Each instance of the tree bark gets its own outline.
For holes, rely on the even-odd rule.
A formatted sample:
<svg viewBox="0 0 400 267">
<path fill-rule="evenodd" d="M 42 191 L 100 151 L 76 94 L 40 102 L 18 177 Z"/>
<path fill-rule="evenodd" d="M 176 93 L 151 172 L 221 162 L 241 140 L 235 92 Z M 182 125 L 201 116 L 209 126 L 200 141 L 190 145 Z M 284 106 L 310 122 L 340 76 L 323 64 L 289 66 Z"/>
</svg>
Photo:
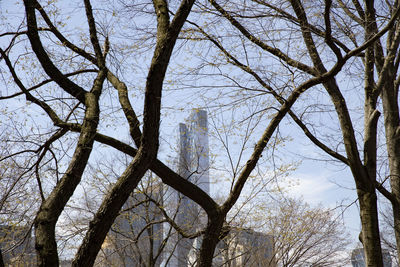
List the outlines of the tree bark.
<svg viewBox="0 0 400 267">
<path fill-rule="evenodd" d="M 2 250 L 0 248 L 0 267 L 5 267 L 2 254 Z"/>
<path fill-rule="evenodd" d="M 208 267 L 212 266 L 212 262 L 214 257 L 214 252 L 218 243 L 220 240 L 220 236 L 225 218 L 222 213 L 219 212 L 215 217 L 209 218 L 207 226 L 204 233 L 200 250 L 199 257 L 199 261 L 197 265 L 199 267 Z"/>
<path fill-rule="evenodd" d="M 382 250 L 381 251 L 379 228 L 378 216 L 377 207 L 377 198 L 374 186 L 369 186 L 369 190 L 357 189 L 357 193 L 359 198 L 360 210 L 360 215 L 362 226 L 362 230 L 361 234 L 365 257 L 365 263 L 367 267 L 383 267 Z"/>
<path fill-rule="evenodd" d="M 384 114 L 384 121 L 386 137 L 386 144 L 388 156 L 390 183 L 393 197 L 392 202 L 394 229 L 397 248 L 400 248 L 400 125 L 399 110 L 397 101 L 398 97 L 398 93 L 392 83 L 387 82 L 382 92 L 382 98 Z M 400 249 L 397 249 L 398 255 L 400 259 Z M 391 77 L 387 77 L 388 81 L 392 81 L 395 79 L 388 79 Z"/>
</svg>

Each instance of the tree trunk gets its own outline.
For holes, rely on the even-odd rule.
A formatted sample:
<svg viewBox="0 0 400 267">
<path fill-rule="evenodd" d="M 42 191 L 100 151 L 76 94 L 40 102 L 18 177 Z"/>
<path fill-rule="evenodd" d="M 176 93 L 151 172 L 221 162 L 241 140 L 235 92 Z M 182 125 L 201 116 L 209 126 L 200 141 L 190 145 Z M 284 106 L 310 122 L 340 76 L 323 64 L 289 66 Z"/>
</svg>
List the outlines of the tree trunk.
<svg viewBox="0 0 400 267">
<path fill-rule="evenodd" d="M 92 149 L 98 123 L 99 113 L 98 101 L 100 94 L 87 93 L 86 98 L 87 109 L 86 109 L 84 121 L 77 146 L 69 166 L 65 174 L 53 190 L 48 198 L 44 200 L 38 212 L 34 222 L 35 230 L 35 248 L 37 252 L 37 256 L 38 266 L 58 266 L 59 262 L 55 237 L 55 226 L 61 213 L 70 197 L 71 197 L 80 181 L 90 156 Z M 101 90 L 102 84 L 105 78 L 105 72 L 100 71 L 94 85 L 95 90 Z"/>
<path fill-rule="evenodd" d="M 34 222 L 35 230 L 35 246 L 37 253 L 37 262 L 38 266 L 58 266 L 59 262 L 56 242 L 55 237 L 55 226 L 62 211 L 75 190 L 80 181 L 92 151 L 95 136 L 99 120 L 99 99 L 107 72 L 103 67 L 101 67 L 89 93 L 71 81 L 59 71 L 50 59 L 42 44 L 38 33 L 38 29 L 35 12 L 35 8 L 39 7 L 38 3 L 33 0 L 24 0 L 27 21 L 28 35 L 32 48 L 46 73 L 62 88 L 86 106 L 85 113 L 77 145 L 68 167 L 60 182 L 54 188 L 49 196 L 45 199 L 40 207 Z M 55 114 L 50 115 L 56 126 L 63 126 Z"/>
<path fill-rule="evenodd" d="M 398 99 L 398 94 L 392 83 L 394 82 L 387 82 L 382 92 L 382 97 L 384 116 L 384 120 L 389 167 L 390 182 L 393 198 L 392 203 L 394 226 L 398 257 L 400 258 L 400 186 L 400 126 L 399 110 L 397 101 Z M 386 80 L 392 81 L 395 79 L 390 79 L 394 74 L 392 70 L 387 76 Z"/>
<path fill-rule="evenodd" d="M 5 266 L 4 263 L 2 254 L 2 250 L 0 248 L 0 267 L 4 267 Z"/>
<path fill-rule="evenodd" d="M 203 238 L 200 250 L 199 261 L 197 267 L 211 267 L 214 255 L 214 252 L 218 243 L 220 240 L 220 236 L 224 220 L 224 216 L 219 215 L 211 219 L 209 219 Z"/>
<path fill-rule="evenodd" d="M 154 156 L 154 152 L 149 156 L 145 155 L 139 150 L 138 155 L 118 180 L 118 181 L 111 191 L 106 197 L 94 218 L 89 224 L 89 228 L 83 241 L 79 248 L 72 265 L 77 267 L 84 266 L 93 266 L 97 255 L 112 224 L 118 215 L 121 208 L 128 198 L 130 194 L 136 187 L 138 183 L 146 172 L 151 161 L 150 156 Z"/>
<path fill-rule="evenodd" d="M 379 226 L 378 220 L 377 203 L 377 197 L 375 192 L 375 188 L 371 186 L 368 191 L 359 189 L 358 188 L 357 193 L 359 198 L 360 210 L 360 215 L 362 226 L 362 230 L 361 237 L 363 245 L 365 258 L 366 262 L 366 267 L 383 267 L 382 253 L 380 241 Z"/>
<path fill-rule="evenodd" d="M 35 220 L 35 247 L 37 254 L 37 266 L 59 266 L 59 261 L 57 249 L 57 245 L 55 239 L 55 226 L 58 216 L 53 216 L 48 208 L 41 208 Z"/>
</svg>

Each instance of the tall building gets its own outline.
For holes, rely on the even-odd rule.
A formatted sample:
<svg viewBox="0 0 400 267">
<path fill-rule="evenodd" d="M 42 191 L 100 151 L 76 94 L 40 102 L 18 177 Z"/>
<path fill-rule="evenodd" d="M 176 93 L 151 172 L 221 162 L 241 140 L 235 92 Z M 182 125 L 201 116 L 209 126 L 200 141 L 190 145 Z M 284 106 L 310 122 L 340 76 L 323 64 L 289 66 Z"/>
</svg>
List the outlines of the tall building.
<svg viewBox="0 0 400 267">
<path fill-rule="evenodd" d="M 209 194 L 210 190 L 209 175 L 209 152 L 208 131 L 207 112 L 203 110 L 194 109 L 186 121 L 186 123 L 179 123 L 179 130 L 178 173 L 183 177 L 200 187 L 204 191 Z M 194 202 L 183 195 L 175 191 L 170 195 L 169 206 L 176 210 L 176 219 L 177 225 L 187 233 L 191 234 L 204 227 L 206 222 L 202 221 L 207 216 L 201 215 L 201 210 Z M 187 266 L 188 258 L 189 253 L 193 246 L 193 240 L 181 237 L 175 230 L 173 233 L 168 233 L 169 237 L 168 245 L 166 250 L 170 255 L 164 264 L 171 267 L 180 267 Z"/>
<path fill-rule="evenodd" d="M 209 170 L 210 166 L 209 159 L 208 123 L 207 118 L 207 112 L 204 110 L 194 109 L 187 120 L 187 124 L 181 123 L 179 125 L 180 142 L 179 147 L 179 173 L 185 178 L 199 186 L 204 191 L 210 195 L 210 189 Z"/>
</svg>

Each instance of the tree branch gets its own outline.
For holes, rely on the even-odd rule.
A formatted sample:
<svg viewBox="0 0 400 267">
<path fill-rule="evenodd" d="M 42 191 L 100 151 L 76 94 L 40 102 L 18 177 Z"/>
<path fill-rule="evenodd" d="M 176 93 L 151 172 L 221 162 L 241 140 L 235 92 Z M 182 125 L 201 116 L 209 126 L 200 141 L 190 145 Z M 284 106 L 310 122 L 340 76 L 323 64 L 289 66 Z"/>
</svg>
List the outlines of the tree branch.
<svg viewBox="0 0 400 267">
<path fill-rule="evenodd" d="M 35 8 L 38 8 L 36 0 L 24 0 L 27 19 L 28 35 L 32 48 L 36 55 L 44 70 L 50 78 L 54 80 L 62 89 L 73 96 L 79 101 L 85 105 L 85 95 L 87 92 L 82 88 L 67 78 L 53 63 L 49 57 L 44 49 L 39 36 L 38 31 L 37 23 L 36 19 Z"/>
<path fill-rule="evenodd" d="M 224 17 L 244 35 L 247 39 L 255 44 L 264 50 L 276 56 L 288 64 L 309 74 L 314 76 L 317 74 L 314 69 L 302 63 L 291 58 L 286 54 L 277 48 L 272 48 L 274 47 L 269 46 L 253 35 L 241 24 L 235 19 L 224 9 L 214 0 L 209 0 L 210 2 L 217 10 Z"/>
</svg>

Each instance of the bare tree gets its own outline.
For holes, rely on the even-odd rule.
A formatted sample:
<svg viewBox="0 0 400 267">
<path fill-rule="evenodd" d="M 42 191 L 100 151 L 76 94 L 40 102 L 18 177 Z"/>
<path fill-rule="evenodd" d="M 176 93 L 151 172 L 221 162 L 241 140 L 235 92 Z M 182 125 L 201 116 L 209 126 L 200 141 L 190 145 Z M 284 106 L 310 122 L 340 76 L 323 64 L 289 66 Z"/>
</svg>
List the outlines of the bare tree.
<svg viewBox="0 0 400 267">
<path fill-rule="evenodd" d="M 360 202 L 365 201 L 371 212 L 376 211 L 375 184 L 365 186 L 366 172 L 359 158 L 354 135 L 351 130 L 346 132 L 350 118 L 334 79 L 348 61 L 368 48 L 391 28 L 397 18 L 397 9 L 381 31 L 372 32 L 361 45 L 348 49 L 330 35 L 329 2 L 325 13 L 325 40 L 337 57 L 325 68 L 313 41 L 305 13 L 300 2 L 290 1 L 295 15 L 289 18 L 300 29 L 311 60 L 310 66 L 265 43 L 239 23 L 233 14 L 215 1 L 209 1 L 214 6 L 209 15 L 219 14 L 217 20 L 222 18 L 239 31 L 238 38 L 259 48 L 266 54 L 286 63 L 285 68 L 299 70 L 301 76 L 294 82 L 288 78 L 281 89 L 271 82 L 262 78 L 223 47 L 221 40 L 194 23 L 195 29 L 183 28 L 195 1 L 140 1 L 127 5 L 122 1 L 103 6 L 107 3 L 86 1 L 72 9 L 57 2 L 41 3 L 35 0 L 26 0 L 21 7 L 26 13 L 14 12 L 24 18 L 5 19 L 5 27 L 0 36 L 4 42 L 1 46 L 3 85 L 7 90 L 0 100 L 17 106 L 21 111 L 14 128 L 9 143 L 22 145 L 1 160 L 31 156 L 34 160 L 26 162 L 25 168 L 34 179 L 41 203 L 34 220 L 36 248 L 39 266 L 59 266 L 56 233 L 56 226 L 63 212 L 84 179 L 92 179 L 86 168 L 94 157 L 106 157 L 111 149 L 118 150 L 117 156 L 126 155 L 132 158 L 127 167 L 118 173 L 117 179 L 94 214 L 75 256 L 72 266 L 92 266 L 104 240 L 125 202 L 149 169 L 159 176 L 163 182 L 197 203 L 207 214 L 206 227 L 202 231 L 202 241 L 199 253 L 198 266 L 211 266 L 216 245 L 229 233 L 230 228 L 226 221 L 229 213 L 237 202 L 247 181 L 251 178 L 263 153 L 267 148 L 280 123 L 287 114 L 294 116 L 291 109 L 303 93 L 312 87 L 323 84 L 334 101 L 343 129 L 347 159 L 323 145 L 324 150 L 350 166 L 356 178 Z M 232 177 L 231 190 L 220 205 L 200 188 L 169 168 L 157 158 L 160 139 L 161 101 L 166 75 L 176 41 L 181 34 L 200 34 L 200 40 L 210 41 L 222 56 L 245 72 L 262 86 L 262 93 L 276 97 L 278 104 L 273 107 L 265 104 L 263 108 L 274 110 L 263 120 L 261 137 L 255 139 L 247 160 Z M 363 231 L 366 254 L 379 266 L 379 245 L 374 244 L 377 224 L 366 224 Z M 193 19 L 201 18 L 198 22 L 209 23 L 206 13 L 195 13 Z M 362 215 L 363 222 L 376 222 L 373 214 Z M 129 135 L 125 137 L 118 136 L 124 126 Z M 227 7 L 244 7 L 239 3 L 233 2 Z M 13 113 L 5 112 L 4 118 L 14 118 Z M 124 138 L 130 138 L 135 145 L 130 145 Z M 81 25 L 69 22 L 76 19 Z M 267 4 L 260 0 L 253 4 Z M 343 49 L 343 55 L 339 52 L 337 46 Z M 124 65 L 129 55 L 131 61 Z M 291 83 L 290 89 L 283 90 Z"/>
<path fill-rule="evenodd" d="M 35 245 L 37 252 L 39 266 L 57 266 L 59 262 L 55 234 L 55 228 L 60 215 L 80 182 L 92 151 L 95 140 L 105 143 L 111 142 L 121 151 L 128 147 L 117 140 L 97 133 L 99 127 L 101 95 L 104 90 L 104 82 L 107 78 L 119 92 L 120 101 L 131 129 L 131 135 L 137 146 L 138 150 L 131 148 L 133 159 L 128 167 L 121 175 L 111 191 L 106 197 L 91 223 L 73 263 L 74 266 L 92 265 L 107 233 L 123 204 L 157 156 L 162 84 L 175 42 L 194 1 L 184 1 L 176 7 L 176 13 L 171 21 L 166 1 L 153 1 L 152 5 L 157 19 L 156 39 L 153 58 L 149 66 L 145 86 L 143 116 L 143 133 L 139 129 L 139 122 L 128 99 L 127 88 L 107 67 L 106 60 L 110 47 L 109 36 L 105 33 L 102 39 L 105 47 L 101 48 L 95 17 L 90 1 L 84 1 L 84 6 L 81 10 L 86 17 L 88 32 L 87 39 L 90 46 L 78 47 L 59 30 L 60 22 L 50 17 L 53 13 L 36 1 L 24 1 L 26 21 L 20 30 L 17 26 L 8 32 L 2 32 L 3 37 L 10 37 L 7 44 L 1 49 L 2 59 L 19 91 L 15 91 L 1 99 L 9 99 L 22 95 L 46 114 L 48 119 L 54 126 L 49 129 L 52 133 L 47 141 L 36 150 L 27 152 L 46 154 L 53 143 L 68 133 L 73 132 L 79 133 L 75 141 L 75 149 L 67 163 L 67 167 L 55 185 L 47 193 L 41 186 L 43 177 L 38 176 L 38 185 L 42 201 L 34 221 L 35 229 Z M 11 62 L 22 54 L 14 44 L 21 42 L 26 43 L 35 55 L 47 79 L 28 87 L 18 73 L 19 69 Z M 79 71 L 68 74 L 63 73 L 75 56 L 81 57 L 93 68 L 88 72 L 95 72 L 94 76 L 85 76 L 93 82 L 79 85 L 79 79 L 73 81 L 68 77 L 88 71 Z M 57 91 L 65 93 L 62 97 L 42 97 L 37 90 L 51 82 L 57 84 Z M 63 99 L 67 99 L 65 105 L 69 110 L 66 115 L 55 108 L 52 100 L 60 100 L 59 104 L 63 106 Z M 64 60 L 59 61 L 57 55 L 62 57 L 63 50 L 69 53 Z M 40 34 L 44 30 L 52 36 Z M 55 46 L 50 42 L 57 40 Z M 58 54 L 52 53 L 58 48 Z"/>
<path fill-rule="evenodd" d="M 345 260 L 342 256 L 349 242 L 348 236 L 344 230 L 344 225 L 340 221 L 333 211 L 319 207 L 311 207 L 306 203 L 297 199 L 287 198 L 279 200 L 274 209 L 267 211 L 269 215 L 265 219 L 266 227 L 274 238 L 274 249 L 277 261 L 284 266 L 343 266 Z"/>
<path fill-rule="evenodd" d="M 398 77 L 399 13 L 399 2 L 369 1 L 326 1 L 310 2 L 297 0 L 276 2 L 253 0 L 255 1 L 209 1 L 211 6 L 203 5 L 200 10 L 207 13 L 209 17 L 206 23 L 192 22 L 193 30 L 189 32 L 188 38 L 196 42 L 209 40 L 221 56 L 202 63 L 216 68 L 230 83 L 231 88 L 246 91 L 245 96 L 252 99 L 271 94 L 282 106 L 289 105 L 285 111 L 311 141 L 325 153 L 336 161 L 348 166 L 352 173 L 360 206 L 360 217 L 362 225 L 361 237 L 365 250 L 367 266 L 383 266 L 378 221 L 377 190 L 393 204 L 395 228 L 399 225 L 398 220 L 398 158 L 399 139 L 396 133 L 399 125 L 398 96 Z M 315 90 L 307 92 L 307 100 L 292 106 L 290 93 L 294 93 L 306 83 L 323 77 L 321 86 L 314 86 Z M 339 126 L 337 132 L 330 132 L 330 126 L 323 123 L 319 126 L 316 122 L 321 114 L 318 110 L 330 114 L 324 118 L 334 120 Z M 228 73 L 226 65 L 236 66 L 247 78 L 241 79 Z M 339 81 L 343 79 L 354 81 L 358 90 L 346 90 Z M 382 146 L 379 142 L 386 144 L 386 162 L 376 155 Z M 384 115 L 384 134 L 379 132 L 379 118 L 382 110 Z M 363 123 L 359 123 L 356 118 L 362 106 Z M 276 74 L 264 71 L 272 66 Z M 355 96 L 363 100 L 354 104 Z M 388 167 L 378 169 L 377 164 Z M 352 64 L 344 64 L 350 60 Z M 263 112 L 262 106 L 258 112 Z M 389 180 L 390 190 L 387 185 Z"/>
</svg>

